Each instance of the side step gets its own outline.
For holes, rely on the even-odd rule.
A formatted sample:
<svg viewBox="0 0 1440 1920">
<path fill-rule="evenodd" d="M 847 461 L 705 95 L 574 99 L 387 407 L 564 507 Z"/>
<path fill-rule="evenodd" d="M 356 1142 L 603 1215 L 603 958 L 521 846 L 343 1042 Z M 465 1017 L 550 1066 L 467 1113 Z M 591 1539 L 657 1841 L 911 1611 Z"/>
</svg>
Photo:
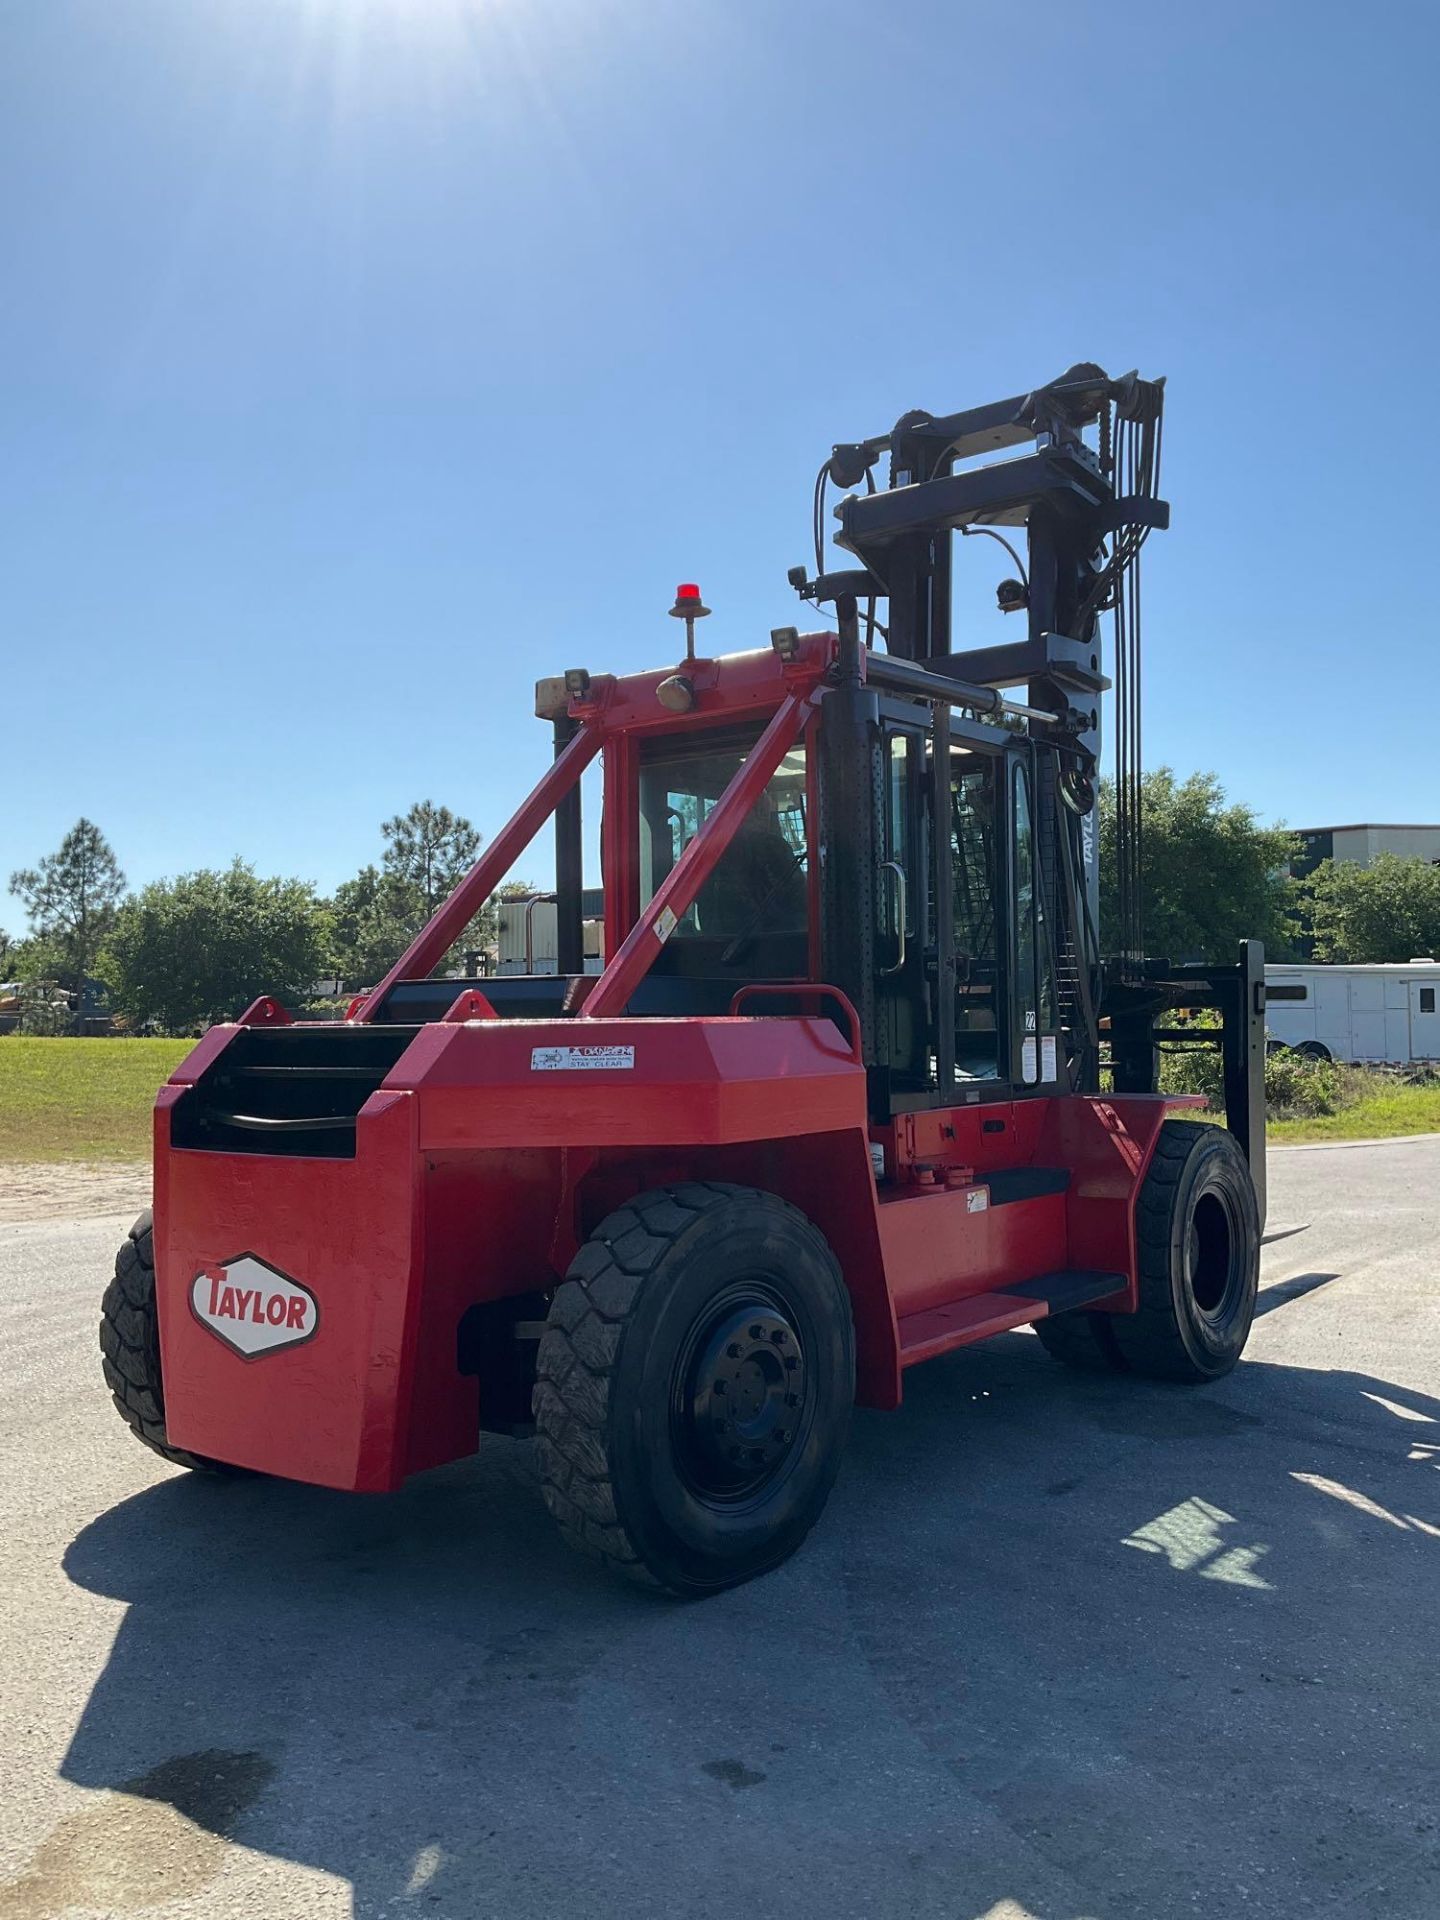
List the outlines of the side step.
<svg viewBox="0 0 1440 1920">
<path fill-rule="evenodd" d="M 900 1317 L 899 1324 L 902 1368 L 945 1352 L 1036 1321 L 1047 1315 L 1092 1305 L 1124 1291 L 1128 1284 L 1124 1274 L 1086 1270 L 1060 1270 L 1007 1288 L 972 1295 L 953 1302 Z"/>
</svg>

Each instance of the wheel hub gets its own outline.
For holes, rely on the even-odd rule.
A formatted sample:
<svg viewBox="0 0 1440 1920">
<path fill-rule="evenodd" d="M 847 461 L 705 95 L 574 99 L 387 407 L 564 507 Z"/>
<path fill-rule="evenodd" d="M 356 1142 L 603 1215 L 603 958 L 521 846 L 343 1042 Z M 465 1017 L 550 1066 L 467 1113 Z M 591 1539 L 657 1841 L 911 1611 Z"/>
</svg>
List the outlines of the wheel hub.
<svg viewBox="0 0 1440 1920">
<path fill-rule="evenodd" d="M 1237 1278 L 1230 1218 L 1222 1199 L 1214 1193 L 1204 1193 L 1198 1200 L 1186 1235 L 1185 1256 L 1185 1276 L 1197 1308 L 1204 1316 L 1215 1317 L 1223 1314 Z"/>
<path fill-rule="evenodd" d="M 775 1475 L 794 1448 L 803 1421 L 807 1380 L 806 1357 L 795 1326 L 779 1303 L 757 1295 L 737 1299 L 733 1294 L 715 1307 L 695 1331 L 676 1404 L 679 1448 L 687 1476 L 699 1494 L 733 1500 L 750 1494 Z"/>
</svg>

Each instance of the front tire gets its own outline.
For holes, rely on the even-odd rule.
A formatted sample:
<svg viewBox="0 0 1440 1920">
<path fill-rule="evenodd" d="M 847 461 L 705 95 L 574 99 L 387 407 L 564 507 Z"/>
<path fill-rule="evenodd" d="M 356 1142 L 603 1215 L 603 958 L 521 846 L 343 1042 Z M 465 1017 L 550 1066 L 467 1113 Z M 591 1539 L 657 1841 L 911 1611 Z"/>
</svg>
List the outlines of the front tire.
<svg viewBox="0 0 1440 1920">
<path fill-rule="evenodd" d="M 1249 1336 L 1257 1295 L 1260 1240 L 1259 1213 L 1248 1163 L 1231 1134 L 1223 1127 L 1197 1122 L 1165 1121 L 1135 1208 L 1140 1305 L 1134 1314 L 1102 1314 L 1083 1310 L 1038 1321 L 1035 1331 L 1054 1359 L 1091 1370 L 1113 1370 L 1190 1384 L 1219 1379 L 1236 1365 Z"/>
<path fill-rule="evenodd" d="M 533 1402 L 544 1499 L 568 1543 L 631 1577 L 687 1597 L 713 1593 L 768 1571 L 795 1551 L 818 1519 L 836 1477 L 854 1400 L 854 1337 L 848 1295 L 830 1246 L 802 1214 L 774 1194 L 718 1183 L 687 1183 L 643 1194 L 605 1219 L 576 1257 L 554 1298 L 539 1349 Z"/>
<path fill-rule="evenodd" d="M 197 1471 L 225 1471 L 221 1465 L 172 1446 L 166 1435 L 161 1374 L 151 1209 L 140 1214 L 117 1253 L 114 1274 L 103 1297 L 99 1336 L 104 1377 L 118 1411 L 138 1440 L 171 1464 Z"/>
</svg>

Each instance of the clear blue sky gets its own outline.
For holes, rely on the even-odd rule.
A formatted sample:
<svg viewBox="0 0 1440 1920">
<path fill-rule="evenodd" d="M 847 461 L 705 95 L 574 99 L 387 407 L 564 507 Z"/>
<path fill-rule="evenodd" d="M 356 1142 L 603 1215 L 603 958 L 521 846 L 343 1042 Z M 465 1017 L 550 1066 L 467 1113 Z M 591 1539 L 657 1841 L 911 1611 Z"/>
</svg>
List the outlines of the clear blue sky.
<svg viewBox="0 0 1440 1920">
<path fill-rule="evenodd" d="M 811 478 L 832 440 L 882 431 L 908 406 L 949 410 L 1038 384 L 1080 357 L 1170 377 L 1165 478 L 1175 525 L 1147 548 L 1147 760 L 1217 770 L 1233 795 L 1293 824 L 1438 818 L 1435 588 L 1438 10 L 1431 4 L 980 4 L 946 0 L 8 0 L 0 14 L 0 337 L 6 454 L 0 474 L 0 884 L 86 812 L 108 833 L 133 883 L 239 854 L 329 887 L 378 852 L 380 818 L 427 795 L 496 830 L 546 759 L 547 730 L 530 716 L 534 677 L 574 663 L 624 671 L 672 657 L 678 629 L 664 616 L 677 579 L 699 579 L 715 612 L 706 640 L 734 651 L 797 615 L 783 570 L 807 555 Z M 994 558 L 973 542 L 975 632 L 993 639 Z"/>
</svg>

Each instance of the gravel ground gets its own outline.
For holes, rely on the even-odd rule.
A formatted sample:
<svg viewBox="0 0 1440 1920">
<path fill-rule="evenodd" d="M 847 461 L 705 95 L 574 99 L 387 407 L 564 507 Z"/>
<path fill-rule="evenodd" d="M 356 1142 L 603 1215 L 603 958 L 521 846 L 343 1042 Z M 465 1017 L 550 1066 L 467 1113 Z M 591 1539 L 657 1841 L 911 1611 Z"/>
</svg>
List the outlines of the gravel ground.
<svg viewBox="0 0 1440 1920">
<path fill-rule="evenodd" d="M 49 1220 L 79 1220 L 118 1213 L 134 1214 L 150 1202 L 151 1172 L 149 1162 L 80 1163 L 38 1162 L 0 1165 L 0 1224 Z"/>
<path fill-rule="evenodd" d="M 8 1520 L 0 1577 L 0 1920 L 129 1915 L 530 1920 L 530 1916 L 945 1916 L 945 1920 L 1432 1919 L 1440 1910 L 1435 1608 L 1440 1589 L 1440 1140 L 1274 1154 L 1262 1308 L 1246 1364 L 1216 1388 L 1193 1392 L 1067 1375 L 1021 1333 L 912 1373 L 902 1413 L 860 1415 L 835 1498 L 809 1546 L 778 1574 L 703 1605 L 679 1606 L 609 1585 L 563 1551 L 538 1505 L 527 1445 L 507 1442 L 374 1501 L 259 1481 L 206 1482 L 164 1469 L 124 1434 L 99 1387 L 93 1344 L 97 1296 L 124 1216 L 0 1228 L 0 1487 Z"/>
</svg>

